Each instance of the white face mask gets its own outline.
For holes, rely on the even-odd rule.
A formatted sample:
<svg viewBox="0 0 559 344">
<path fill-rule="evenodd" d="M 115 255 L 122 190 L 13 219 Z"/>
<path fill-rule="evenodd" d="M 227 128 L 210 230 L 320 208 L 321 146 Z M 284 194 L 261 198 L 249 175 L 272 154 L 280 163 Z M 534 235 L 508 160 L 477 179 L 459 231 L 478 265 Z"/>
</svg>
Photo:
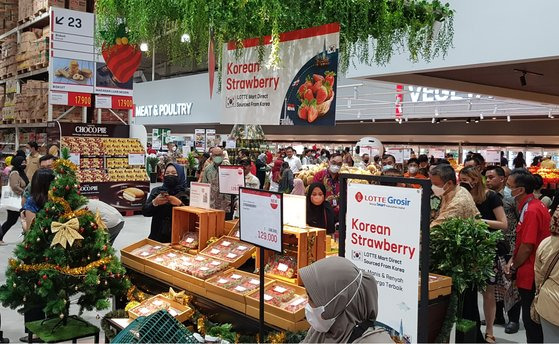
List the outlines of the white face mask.
<svg viewBox="0 0 559 344">
<path fill-rule="evenodd" d="M 319 332 L 323 333 L 328 332 L 336 320 L 337 316 L 330 319 L 323 319 L 322 315 L 324 312 L 326 307 L 342 293 L 348 288 L 359 278 L 359 284 L 354 294 L 344 308 L 350 305 L 353 300 L 358 293 L 362 282 L 362 271 L 360 271 L 356 278 L 343 289 L 336 295 L 327 303 L 323 306 L 315 308 L 311 307 L 309 303 L 305 307 L 305 315 L 307 320 L 312 328 Z"/>
<path fill-rule="evenodd" d="M 339 172 L 341 167 L 338 165 L 330 165 L 329 169 L 330 171 L 331 172 L 335 174 Z"/>
<path fill-rule="evenodd" d="M 385 165 L 382 167 L 383 171 L 386 171 L 391 169 L 395 167 L 392 165 Z"/>
<path fill-rule="evenodd" d="M 416 174 L 418 172 L 418 168 L 416 167 L 409 167 L 409 173 L 412 174 Z"/>
<path fill-rule="evenodd" d="M 432 190 L 435 196 L 440 197 L 444 194 L 445 190 L 444 191 L 444 187 L 439 187 L 435 185 L 432 185 Z"/>
</svg>

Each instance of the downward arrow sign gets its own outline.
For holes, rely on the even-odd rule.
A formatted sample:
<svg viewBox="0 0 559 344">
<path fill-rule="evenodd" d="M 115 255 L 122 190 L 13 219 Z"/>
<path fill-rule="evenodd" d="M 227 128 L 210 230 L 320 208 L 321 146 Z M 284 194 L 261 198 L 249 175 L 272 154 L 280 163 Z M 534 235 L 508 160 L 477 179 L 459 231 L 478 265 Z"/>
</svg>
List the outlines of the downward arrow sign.
<svg viewBox="0 0 559 344">
<path fill-rule="evenodd" d="M 64 18 L 63 16 L 61 17 L 56 17 L 55 22 L 57 23 L 55 24 L 61 25 L 64 23 L 62 22 Z"/>
</svg>

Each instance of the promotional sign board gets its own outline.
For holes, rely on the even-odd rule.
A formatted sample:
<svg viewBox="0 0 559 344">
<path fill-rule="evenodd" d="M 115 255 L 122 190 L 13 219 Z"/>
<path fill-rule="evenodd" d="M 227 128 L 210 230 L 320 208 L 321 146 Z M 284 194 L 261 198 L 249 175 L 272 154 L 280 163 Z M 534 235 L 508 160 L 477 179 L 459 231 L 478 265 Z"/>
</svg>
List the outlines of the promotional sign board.
<svg viewBox="0 0 559 344">
<path fill-rule="evenodd" d="M 214 129 L 206 129 L 206 147 L 211 148 L 209 147 L 214 147 L 220 144 L 221 143 L 219 139 L 220 138 L 216 138 L 216 130 Z"/>
<path fill-rule="evenodd" d="M 243 169 L 241 166 L 225 165 L 220 165 L 218 169 L 219 192 L 223 194 L 232 194 L 237 195 L 240 187 L 245 187 L 245 182 Z"/>
<path fill-rule="evenodd" d="M 384 309 L 376 319 L 397 333 L 404 342 L 418 342 L 418 287 L 421 221 L 421 205 L 422 189 L 416 189 L 364 184 L 349 184 L 347 188 L 347 198 L 345 256 L 360 268 L 374 275 L 378 283 L 379 309 Z"/>
<path fill-rule="evenodd" d="M 250 189 L 242 187 L 239 190 L 240 227 L 239 234 L 240 240 L 251 243 L 259 247 L 282 253 L 283 236 L 282 235 L 283 231 L 282 194 L 260 190 Z"/>
<path fill-rule="evenodd" d="M 70 10 L 56 7 L 50 7 L 51 29 L 50 59 L 49 68 L 50 91 L 93 93 L 95 82 L 94 31 L 95 21 L 95 17 L 93 13 Z"/>
<path fill-rule="evenodd" d="M 98 108 L 112 109 L 125 110 L 133 109 L 133 102 L 132 97 L 124 96 L 97 95 L 95 98 L 95 107 Z"/>
<path fill-rule="evenodd" d="M 489 149 L 480 152 L 485 159 L 487 163 L 499 163 L 501 162 L 500 157 L 500 150 L 493 150 Z"/>
<path fill-rule="evenodd" d="M 204 183 L 190 182 L 190 206 L 206 209 L 210 209 L 210 196 L 211 184 Z"/>
<path fill-rule="evenodd" d="M 306 214 L 307 205 L 305 196 L 300 196 L 288 194 L 283 194 L 283 203 L 284 223 L 291 226 L 303 228 L 307 227 Z"/>
<path fill-rule="evenodd" d="M 195 129 L 194 144 L 196 151 L 200 152 L 204 152 L 206 149 L 206 135 L 205 137 L 206 132 L 205 129 Z"/>
<path fill-rule="evenodd" d="M 91 94 L 86 93 L 70 92 L 61 92 L 51 91 L 49 94 L 49 103 L 53 105 L 75 106 L 84 107 L 92 107 L 91 100 Z"/>
<path fill-rule="evenodd" d="M 118 80 L 107 66 L 102 54 L 95 54 L 95 86 L 94 93 L 99 94 L 133 97 L 133 78 L 129 79 L 128 81 L 122 82 Z"/>
<path fill-rule="evenodd" d="M 405 149 L 403 148 L 391 148 L 386 150 L 386 154 L 388 154 L 393 155 L 396 161 L 395 162 L 399 164 L 404 163 L 405 157 Z"/>
<path fill-rule="evenodd" d="M 430 148 L 429 151 L 429 155 L 432 156 L 437 159 L 444 159 L 445 157 L 445 149 L 443 148 Z"/>
<path fill-rule="evenodd" d="M 281 61 L 281 68 L 269 68 L 259 61 L 260 51 L 259 38 L 244 40 L 240 55 L 234 42 L 225 43 L 223 51 L 222 94 L 222 124 L 298 125 L 313 126 L 335 125 L 336 91 L 336 76 L 338 68 L 339 34 L 340 26 L 336 23 L 280 34 L 279 57 Z M 271 37 L 264 37 L 264 56 L 269 56 L 272 50 Z"/>
</svg>

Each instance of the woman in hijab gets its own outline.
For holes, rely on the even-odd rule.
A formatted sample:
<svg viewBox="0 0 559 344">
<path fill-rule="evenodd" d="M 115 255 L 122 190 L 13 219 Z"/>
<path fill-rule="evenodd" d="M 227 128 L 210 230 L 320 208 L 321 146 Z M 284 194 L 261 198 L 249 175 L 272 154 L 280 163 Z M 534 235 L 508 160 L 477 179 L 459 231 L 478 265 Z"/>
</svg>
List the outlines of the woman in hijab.
<svg viewBox="0 0 559 344">
<path fill-rule="evenodd" d="M 143 208 L 143 215 L 146 217 L 152 217 L 151 229 L 149 239 L 168 244 L 171 240 L 172 222 L 172 213 L 173 207 L 178 206 L 188 205 L 189 201 L 188 195 L 186 191 L 186 179 L 183 167 L 174 163 L 170 163 L 166 165 L 164 172 L 163 185 L 152 190 Z"/>
<path fill-rule="evenodd" d="M 29 182 L 28 178 L 25 172 L 26 162 L 25 157 L 17 156 L 11 159 L 12 168 L 9 175 L 8 183 L 13 193 L 21 197 L 26 187 Z M 4 243 L 3 239 L 5 234 L 16 224 L 18 219 L 20 215 L 19 211 L 7 210 L 7 217 L 6 221 L 2 225 L 0 231 L 0 245 L 3 245 Z"/>
<path fill-rule="evenodd" d="M 272 168 L 271 171 L 270 186 L 269 191 L 273 191 L 277 192 L 278 191 L 279 183 L 281 179 L 281 168 L 283 163 L 283 159 L 279 159 L 275 160 Z"/>
<path fill-rule="evenodd" d="M 295 178 L 293 184 L 293 189 L 291 193 L 292 194 L 294 195 L 305 196 L 305 189 L 304 185 L 303 180 L 299 179 L 300 178 Z"/>
<path fill-rule="evenodd" d="M 309 186 L 307 193 L 307 224 L 312 227 L 327 229 L 327 234 L 331 234 L 335 232 L 335 216 L 334 211 L 329 202 L 325 201 L 326 189 L 323 183 L 314 183 Z"/>
<path fill-rule="evenodd" d="M 293 185 L 294 175 L 289 165 L 289 163 L 285 162 L 282 163 L 281 172 L 281 178 L 279 182 L 278 188 L 278 192 L 283 193 L 290 193 L 293 189 Z"/>
<path fill-rule="evenodd" d="M 307 320 L 311 327 L 302 343 L 388 343 L 393 342 L 388 333 L 381 329 L 375 329 L 373 325 L 378 313 L 378 298 L 377 283 L 372 275 L 359 269 L 346 258 L 334 256 L 320 260 L 300 270 L 300 276 L 309 296 L 309 302 L 305 308 L 305 312 Z"/>
</svg>

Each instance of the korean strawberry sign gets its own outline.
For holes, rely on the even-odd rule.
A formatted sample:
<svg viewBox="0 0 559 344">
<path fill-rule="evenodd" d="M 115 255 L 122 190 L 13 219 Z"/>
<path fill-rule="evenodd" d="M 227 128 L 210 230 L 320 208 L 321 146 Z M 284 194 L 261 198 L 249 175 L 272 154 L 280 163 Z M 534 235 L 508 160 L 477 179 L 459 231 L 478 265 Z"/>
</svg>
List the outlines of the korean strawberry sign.
<svg viewBox="0 0 559 344">
<path fill-rule="evenodd" d="M 259 39 L 248 39 L 243 42 L 243 47 L 239 54 L 233 41 L 224 45 L 222 73 L 222 101 L 223 107 L 221 123 L 234 124 L 289 125 L 321 126 L 335 125 L 336 91 L 336 80 L 338 68 L 339 38 L 339 23 L 334 23 L 280 34 L 279 56 L 281 61 L 279 68 L 269 68 L 266 63 L 259 63 Z M 270 37 L 265 37 L 264 42 L 265 56 L 268 56 L 272 47 Z"/>
</svg>

